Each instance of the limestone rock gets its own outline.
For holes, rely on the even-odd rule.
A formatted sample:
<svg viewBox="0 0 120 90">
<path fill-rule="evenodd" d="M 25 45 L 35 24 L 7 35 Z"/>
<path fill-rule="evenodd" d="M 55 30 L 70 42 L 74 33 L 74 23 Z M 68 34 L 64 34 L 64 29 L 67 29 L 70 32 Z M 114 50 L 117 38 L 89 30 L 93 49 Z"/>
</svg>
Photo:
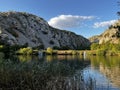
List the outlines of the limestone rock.
<svg viewBox="0 0 120 90">
<path fill-rule="evenodd" d="M 104 32 L 100 35 L 94 36 L 88 39 L 92 42 L 96 42 L 96 41 L 100 44 L 110 42 L 108 43 L 112 43 L 116 44 L 120 43 L 120 20 L 119 20 L 112 25 Z"/>
<path fill-rule="evenodd" d="M 84 47 L 84 48 L 89 46 L 90 44 L 89 40 L 80 35 L 76 35 L 75 33 L 69 31 L 61 30 L 54 28 L 48 25 L 48 24 L 44 19 L 39 17 L 32 14 L 27 13 L 23 12 L 0 12 L 0 40 L 11 45 L 15 45 L 16 44 L 21 45 L 28 44 L 28 46 L 33 47 L 41 45 L 44 45 L 45 48 L 49 47 L 53 47 L 55 46 L 59 47 L 66 46 L 70 47 L 72 49 L 77 49 L 79 47 Z"/>
</svg>

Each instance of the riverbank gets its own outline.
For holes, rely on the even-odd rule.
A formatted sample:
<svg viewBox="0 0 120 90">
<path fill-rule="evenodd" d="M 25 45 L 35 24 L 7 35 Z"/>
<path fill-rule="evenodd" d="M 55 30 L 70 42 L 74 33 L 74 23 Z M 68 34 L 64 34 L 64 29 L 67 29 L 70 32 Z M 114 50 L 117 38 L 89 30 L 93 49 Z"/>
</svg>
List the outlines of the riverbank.
<svg viewBox="0 0 120 90">
<path fill-rule="evenodd" d="M 98 56 L 96 55 L 101 56 L 120 56 L 120 52 L 119 51 L 115 52 L 117 51 L 105 50 L 54 50 L 50 53 L 53 55 L 56 55 L 54 54 L 59 55 L 84 55 L 82 56 L 87 55 L 89 55 Z M 46 54 L 50 54 L 46 52 L 48 51 L 45 50 L 43 51 L 42 52 Z"/>
<path fill-rule="evenodd" d="M 42 56 L 47 55 L 81 55 L 86 56 L 84 55 L 89 55 L 98 56 L 96 55 L 101 56 L 120 56 L 120 51 L 108 50 L 101 49 L 95 50 L 55 50 L 51 48 L 47 48 L 47 50 L 41 50 L 33 49 L 28 47 L 26 48 L 20 48 L 16 53 L 16 54 L 21 55 L 38 55 Z"/>
</svg>

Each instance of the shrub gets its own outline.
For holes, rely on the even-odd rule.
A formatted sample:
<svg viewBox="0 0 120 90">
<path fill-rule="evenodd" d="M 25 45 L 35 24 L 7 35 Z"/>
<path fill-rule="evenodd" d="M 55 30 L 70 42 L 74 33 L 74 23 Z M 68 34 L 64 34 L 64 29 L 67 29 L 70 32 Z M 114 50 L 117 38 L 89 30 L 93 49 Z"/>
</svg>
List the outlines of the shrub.
<svg viewBox="0 0 120 90">
<path fill-rule="evenodd" d="M 76 55 L 78 53 L 74 50 L 72 50 L 72 55 Z"/>
<path fill-rule="evenodd" d="M 62 46 L 61 45 L 60 50 L 69 50 L 72 49 L 68 46 Z"/>
<path fill-rule="evenodd" d="M 15 51 L 19 50 L 22 46 L 15 44 L 17 45 L 14 45 L 10 46 L 11 51 Z"/>
<path fill-rule="evenodd" d="M 18 52 L 18 53 L 26 55 L 28 55 L 32 54 L 32 49 L 29 47 L 25 48 L 21 48 Z"/>
<path fill-rule="evenodd" d="M 99 48 L 99 44 L 98 43 L 94 43 L 90 46 L 91 48 L 91 50 L 95 50 Z"/>
<path fill-rule="evenodd" d="M 52 48 L 48 47 L 46 53 L 52 55 L 53 51 Z"/>
<path fill-rule="evenodd" d="M 97 50 L 97 55 L 101 56 L 105 56 L 106 55 L 106 51 L 104 50 Z"/>
<path fill-rule="evenodd" d="M 1 46 L 1 50 L 0 51 L 4 53 L 5 54 L 9 54 L 10 52 L 10 45 L 3 45 L 5 46 Z"/>
<path fill-rule="evenodd" d="M 55 50 L 59 50 L 61 48 L 57 46 L 53 46 L 54 51 Z"/>
<path fill-rule="evenodd" d="M 3 45 L 0 45 L 0 51 L 2 51 L 4 47 Z"/>
<path fill-rule="evenodd" d="M 0 49 L 3 48 L 3 45 L 0 45 Z"/>
</svg>

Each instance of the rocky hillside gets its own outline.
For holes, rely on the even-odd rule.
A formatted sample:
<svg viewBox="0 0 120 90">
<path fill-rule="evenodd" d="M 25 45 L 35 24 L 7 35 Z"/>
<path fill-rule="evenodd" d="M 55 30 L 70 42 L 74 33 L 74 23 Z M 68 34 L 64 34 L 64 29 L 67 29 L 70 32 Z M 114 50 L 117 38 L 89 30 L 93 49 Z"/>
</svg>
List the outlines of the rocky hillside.
<svg viewBox="0 0 120 90">
<path fill-rule="evenodd" d="M 88 39 L 92 42 L 98 42 L 100 44 L 108 42 L 117 44 L 120 43 L 120 20 L 118 20 L 118 21 L 109 27 L 105 32 L 100 35 L 94 36 Z"/>
<path fill-rule="evenodd" d="M 44 45 L 45 48 L 49 47 L 53 47 L 55 46 L 60 47 L 67 46 L 71 48 L 72 49 L 83 48 L 83 47 L 85 48 L 89 46 L 90 44 L 89 40 L 88 40 L 82 36 L 78 35 L 77 35 L 74 33 L 69 31 L 61 30 L 54 28 L 48 25 L 48 23 L 43 19 L 37 16 L 23 12 L 1 12 L 0 15 L 0 42 L 3 43 L 3 42 L 12 45 L 16 45 L 14 44 L 22 45 L 26 44 L 31 47 L 40 46 L 40 45 Z"/>
</svg>

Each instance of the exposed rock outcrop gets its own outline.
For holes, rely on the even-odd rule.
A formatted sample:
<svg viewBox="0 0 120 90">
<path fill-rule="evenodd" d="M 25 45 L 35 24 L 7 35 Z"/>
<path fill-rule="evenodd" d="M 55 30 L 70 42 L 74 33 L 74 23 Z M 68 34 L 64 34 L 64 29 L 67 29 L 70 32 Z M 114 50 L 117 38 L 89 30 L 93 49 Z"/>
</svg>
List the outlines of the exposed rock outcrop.
<svg viewBox="0 0 120 90">
<path fill-rule="evenodd" d="M 49 47 L 53 47 L 55 46 L 59 47 L 66 46 L 70 47 L 72 49 L 76 49 L 80 47 L 83 48 L 83 47 L 85 48 L 89 46 L 90 44 L 89 40 L 88 40 L 82 36 L 78 35 L 77 35 L 74 33 L 69 31 L 61 30 L 54 28 L 48 25 L 48 24 L 44 19 L 39 17 L 32 14 L 30 14 L 23 12 L 1 12 L 0 15 L 0 41 L 7 43 L 11 45 L 15 45 L 16 44 L 20 45 L 29 44 L 27 45 L 33 47 L 37 46 L 44 45 L 45 48 Z"/>
<path fill-rule="evenodd" d="M 114 23 L 116 24 L 111 25 L 105 32 L 100 35 L 94 36 L 88 39 L 92 42 L 98 42 L 99 44 L 106 43 L 107 42 L 116 44 L 120 43 L 120 20 L 119 20 Z"/>
</svg>

